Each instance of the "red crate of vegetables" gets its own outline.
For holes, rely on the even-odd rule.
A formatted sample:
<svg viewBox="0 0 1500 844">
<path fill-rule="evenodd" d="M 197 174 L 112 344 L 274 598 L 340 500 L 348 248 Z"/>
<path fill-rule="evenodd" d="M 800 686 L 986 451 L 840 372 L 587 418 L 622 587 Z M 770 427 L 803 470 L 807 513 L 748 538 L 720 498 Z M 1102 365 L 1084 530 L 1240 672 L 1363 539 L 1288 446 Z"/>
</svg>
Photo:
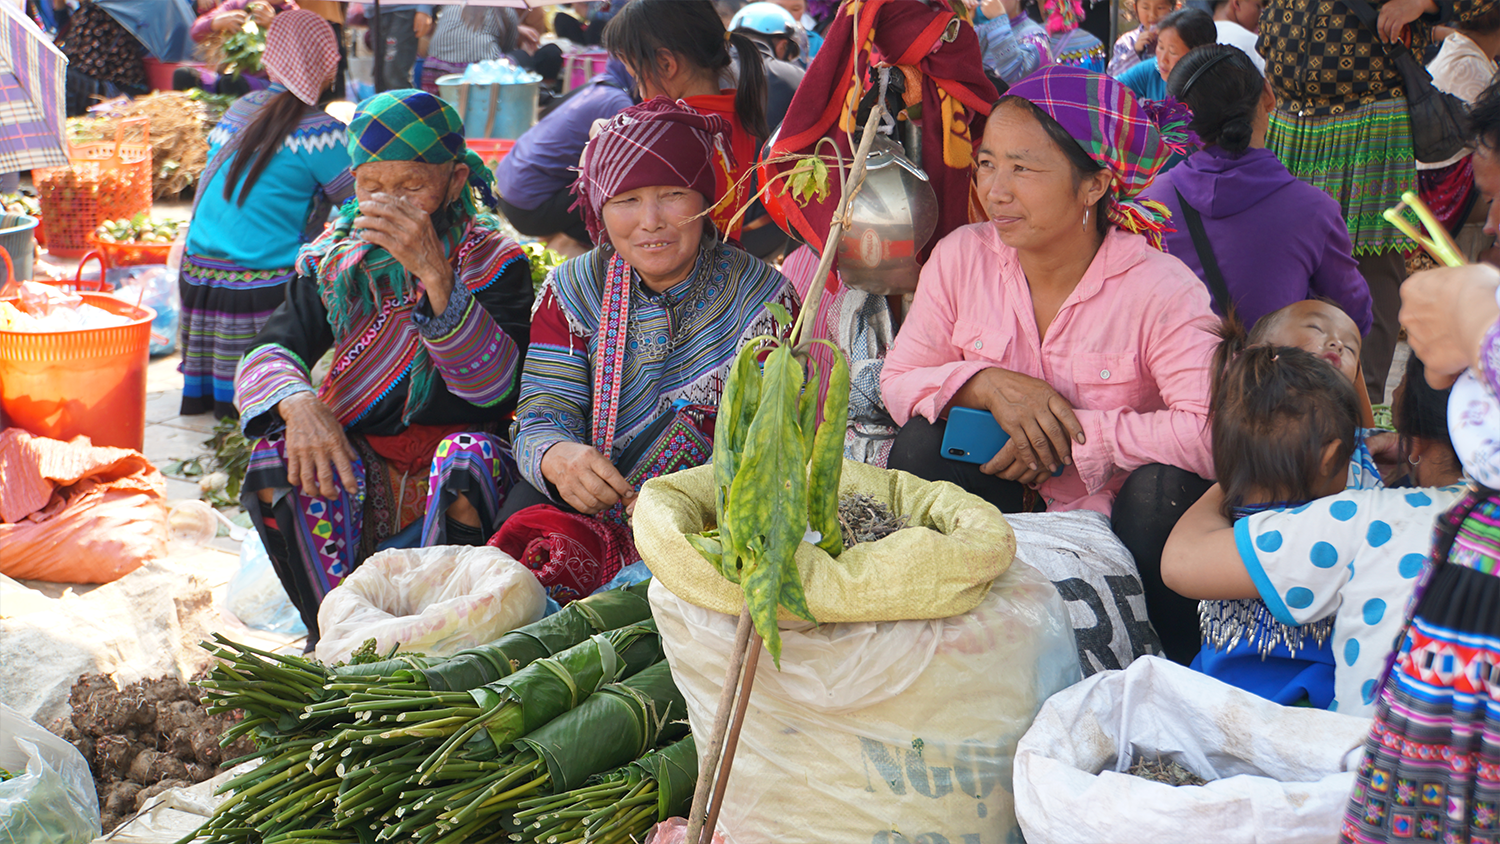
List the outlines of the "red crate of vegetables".
<svg viewBox="0 0 1500 844">
<path fill-rule="evenodd" d="M 59 257 L 78 258 L 90 250 L 89 237 L 102 221 L 149 213 L 152 205 L 153 174 L 148 118 L 124 120 L 117 129 L 115 142 L 70 147 L 70 166 L 35 169 L 32 174 L 42 209 L 43 229 L 49 252 Z M 124 131 L 127 126 L 139 126 L 142 137 L 140 141 L 124 142 Z"/>
</svg>

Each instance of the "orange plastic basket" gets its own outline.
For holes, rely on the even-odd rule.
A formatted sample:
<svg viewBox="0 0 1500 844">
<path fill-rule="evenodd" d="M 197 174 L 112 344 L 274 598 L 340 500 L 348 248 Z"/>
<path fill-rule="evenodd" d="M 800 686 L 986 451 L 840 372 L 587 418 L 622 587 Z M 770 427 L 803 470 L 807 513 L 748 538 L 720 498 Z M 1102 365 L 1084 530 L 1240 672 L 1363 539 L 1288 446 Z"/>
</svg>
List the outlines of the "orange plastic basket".
<svg viewBox="0 0 1500 844">
<path fill-rule="evenodd" d="M 147 367 L 153 310 L 124 303 L 108 295 L 83 293 L 84 302 L 130 319 L 129 324 L 107 328 L 54 332 L 0 332 L 0 408 L 7 423 L 39 436 L 68 441 L 79 434 L 88 435 L 95 445 L 142 449 L 144 442 Z"/>
<path fill-rule="evenodd" d="M 79 258 L 91 249 L 88 239 L 103 220 L 126 218 L 150 211 L 152 206 L 153 170 L 148 118 L 140 117 L 123 121 L 117 126 L 115 142 L 70 147 L 70 166 L 35 169 L 32 174 L 42 209 L 42 225 L 49 253 L 64 258 Z M 140 127 L 142 138 L 125 143 L 124 133 L 127 127 Z"/>
<path fill-rule="evenodd" d="M 173 242 L 161 243 L 148 243 L 134 242 L 112 243 L 99 240 L 96 236 L 91 234 L 87 239 L 90 252 L 98 252 L 105 269 L 119 267 L 158 264 L 166 264 L 173 246 Z"/>
<path fill-rule="evenodd" d="M 480 156 L 484 163 L 493 170 L 515 145 L 517 141 L 510 139 L 486 138 L 472 138 L 466 140 L 467 146 Z"/>
</svg>

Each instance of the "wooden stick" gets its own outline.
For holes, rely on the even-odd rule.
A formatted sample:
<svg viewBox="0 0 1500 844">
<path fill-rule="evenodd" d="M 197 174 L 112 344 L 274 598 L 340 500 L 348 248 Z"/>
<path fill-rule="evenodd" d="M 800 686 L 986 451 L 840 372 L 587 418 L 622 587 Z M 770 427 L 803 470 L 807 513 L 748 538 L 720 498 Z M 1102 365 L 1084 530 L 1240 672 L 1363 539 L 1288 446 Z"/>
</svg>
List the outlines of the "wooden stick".
<svg viewBox="0 0 1500 844">
<path fill-rule="evenodd" d="M 803 303 L 789 339 L 795 346 L 802 347 L 801 336 L 804 325 L 812 325 L 826 285 L 826 277 L 832 267 L 850 205 L 863 184 L 869 150 L 877 133 L 876 128 L 885 111 L 883 104 L 877 99 L 869 114 L 857 149 L 854 153 L 849 172 L 841 184 L 841 197 L 822 251 L 807 301 Z"/>
<path fill-rule="evenodd" d="M 684 842 L 697 842 L 703 828 L 710 790 L 724 745 L 724 741 L 750 638 L 754 631 L 748 604 L 744 604 L 737 623 L 735 642 L 718 706 L 713 730 L 699 759 L 700 768 Z"/>
<path fill-rule="evenodd" d="M 763 649 L 763 640 L 758 632 L 752 632 L 738 699 L 735 708 L 733 719 L 729 725 L 718 773 L 704 828 L 701 833 L 698 844 L 710 844 L 724 800 L 731 769 L 754 681 L 760 654 Z"/>
</svg>

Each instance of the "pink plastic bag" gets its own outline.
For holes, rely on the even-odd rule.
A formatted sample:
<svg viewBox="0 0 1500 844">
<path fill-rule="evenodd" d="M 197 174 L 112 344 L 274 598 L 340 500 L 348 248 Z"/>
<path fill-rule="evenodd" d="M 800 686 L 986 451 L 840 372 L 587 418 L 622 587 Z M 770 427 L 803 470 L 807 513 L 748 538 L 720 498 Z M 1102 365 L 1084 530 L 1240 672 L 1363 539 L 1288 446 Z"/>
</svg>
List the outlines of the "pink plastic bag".
<svg viewBox="0 0 1500 844">
<path fill-rule="evenodd" d="M 644 844 L 686 844 L 687 819 L 679 817 L 674 817 L 658 823 L 650 830 L 644 840 Z M 724 844 L 724 838 L 716 831 L 712 838 L 713 844 Z"/>
</svg>

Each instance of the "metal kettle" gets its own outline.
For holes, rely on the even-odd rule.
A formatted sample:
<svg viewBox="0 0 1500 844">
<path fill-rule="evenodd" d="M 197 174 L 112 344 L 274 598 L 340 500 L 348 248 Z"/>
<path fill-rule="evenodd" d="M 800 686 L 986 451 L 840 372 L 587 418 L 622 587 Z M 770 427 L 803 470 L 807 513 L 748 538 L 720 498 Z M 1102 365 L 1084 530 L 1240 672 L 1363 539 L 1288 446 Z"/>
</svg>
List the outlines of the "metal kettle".
<svg viewBox="0 0 1500 844">
<path fill-rule="evenodd" d="M 838 245 L 838 268 L 844 283 L 852 288 L 878 295 L 908 294 L 916 290 L 920 269 L 916 256 L 932 237 L 937 226 L 938 204 L 936 195 L 925 173 L 907 159 L 900 144 L 883 136 L 875 139 L 868 155 L 863 186 L 856 195 L 849 212 L 850 223 Z"/>
</svg>

